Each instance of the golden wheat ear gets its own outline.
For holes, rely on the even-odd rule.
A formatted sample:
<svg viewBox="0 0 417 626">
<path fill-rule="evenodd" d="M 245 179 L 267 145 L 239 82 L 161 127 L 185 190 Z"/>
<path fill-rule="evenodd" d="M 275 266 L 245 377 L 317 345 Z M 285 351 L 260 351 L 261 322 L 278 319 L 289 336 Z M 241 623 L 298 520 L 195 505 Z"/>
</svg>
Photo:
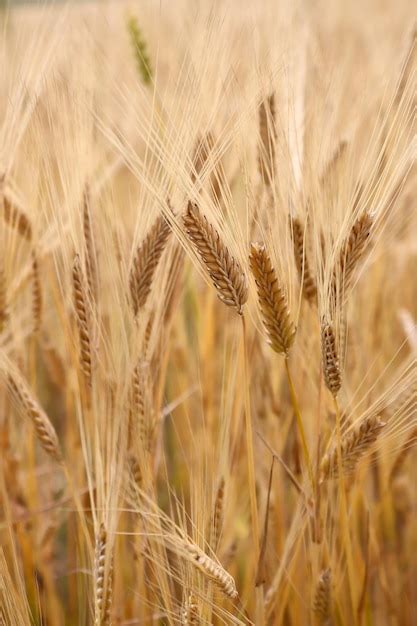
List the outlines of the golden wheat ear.
<svg viewBox="0 0 417 626">
<path fill-rule="evenodd" d="M 286 296 L 284 291 L 279 284 L 276 273 L 264 244 L 256 243 L 252 243 L 249 258 L 251 269 L 256 283 L 258 295 L 258 299 L 264 324 L 268 335 L 270 345 L 275 352 L 287 355 L 295 339 L 296 329 L 291 319 Z"/>
<path fill-rule="evenodd" d="M 137 247 L 130 272 L 129 281 L 130 292 L 132 305 L 135 317 L 145 305 L 152 287 L 154 276 L 159 263 L 168 241 L 171 231 L 169 224 L 162 214 L 156 220 L 141 244 Z"/>
<path fill-rule="evenodd" d="M 348 236 L 342 243 L 337 264 L 334 271 L 333 278 L 333 293 L 337 294 L 337 281 L 340 282 L 342 293 L 346 293 L 350 287 L 355 274 L 365 253 L 369 240 L 373 223 L 373 218 L 370 213 L 364 212 L 357 218 L 352 227 Z"/>
<path fill-rule="evenodd" d="M 79 333 L 80 353 L 80 362 L 81 368 L 89 387 L 92 383 L 92 362 L 90 322 L 88 312 L 88 301 L 84 277 L 79 256 L 77 254 L 74 259 L 72 272 L 73 292 L 74 305 Z"/>
<path fill-rule="evenodd" d="M 104 524 L 102 523 L 96 536 L 95 549 L 95 556 L 94 579 L 95 589 L 94 626 L 110 626 L 111 622 L 112 588 L 113 569 L 112 560 L 112 556 L 108 554 L 109 550 L 107 533 Z M 106 560 L 109 559 L 108 573 L 106 578 Z"/>
<path fill-rule="evenodd" d="M 317 299 L 317 287 L 309 262 L 305 242 L 304 228 L 299 218 L 291 217 L 291 226 L 293 237 L 294 256 L 298 274 L 300 279 L 303 295 L 310 304 L 316 303 Z"/>
<path fill-rule="evenodd" d="M 372 445 L 377 439 L 385 425 L 379 416 L 374 415 L 365 419 L 355 428 L 342 437 L 340 446 L 341 458 L 341 467 L 344 474 L 353 474 L 359 461 L 369 450 Z M 320 466 L 321 472 L 321 481 L 338 477 L 339 473 L 339 462 L 338 447 L 334 446 L 323 458 Z"/>
<path fill-rule="evenodd" d="M 183 220 L 185 229 L 189 238 L 192 242 L 206 267 L 216 289 L 220 300 L 228 306 L 235 308 L 238 313 L 242 315 L 244 305 L 248 297 L 248 289 L 246 275 L 238 261 L 233 257 L 216 230 L 201 213 L 197 205 L 189 201 Z"/>
<path fill-rule="evenodd" d="M 323 369 L 325 384 L 334 397 L 336 397 L 342 385 L 342 378 L 339 364 L 339 360 L 336 345 L 336 339 L 334 329 L 330 323 L 323 320 L 321 326 L 321 342 Z"/>
<path fill-rule="evenodd" d="M 331 572 L 329 568 L 321 572 L 317 583 L 314 596 L 312 609 L 316 619 L 316 623 L 321 626 L 327 624 L 331 614 Z"/>
</svg>

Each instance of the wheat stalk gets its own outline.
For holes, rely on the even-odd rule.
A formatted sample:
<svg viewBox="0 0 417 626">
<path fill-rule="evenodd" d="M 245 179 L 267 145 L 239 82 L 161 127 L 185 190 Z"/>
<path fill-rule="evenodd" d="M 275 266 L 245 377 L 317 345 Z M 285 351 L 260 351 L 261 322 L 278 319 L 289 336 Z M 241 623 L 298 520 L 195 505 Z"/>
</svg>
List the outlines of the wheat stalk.
<svg viewBox="0 0 417 626">
<path fill-rule="evenodd" d="M 129 282 L 131 298 L 134 314 L 137 315 L 140 309 L 144 307 L 150 292 L 155 273 L 163 252 L 167 244 L 169 236 L 171 232 L 170 226 L 164 216 L 160 215 L 151 228 L 143 241 L 137 248 L 130 272 Z"/>
<path fill-rule="evenodd" d="M 290 317 L 286 296 L 279 284 L 274 267 L 264 245 L 257 243 L 252 243 L 249 258 L 251 269 L 255 279 L 258 293 L 258 299 L 261 310 L 263 320 L 269 339 L 269 343 L 274 351 L 278 353 L 282 353 L 287 355 L 295 339 L 296 329 Z"/>
<path fill-rule="evenodd" d="M 353 474 L 361 458 L 366 454 L 371 446 L 377 439 L 385 425 L 379 416 L 370 416 L 365 419 L 357 426 L 342 437 L 340 443 L 340 455 L 341 467 L 344 474 Z M 339 474 L 339 469 L 338 446 L 334 445 L 325 455 L 322 460 L 320 465 L 321 475 L 321 480 L 336 478 Z"/>
<path fill-rule="evenodd" d="M 341 387 L 342 383 L 341 373 L 339 365 L 339 360 L 336 347 L 336 339 L 333 327 L 330 323 L 323 321 L 321 327 L 321 342 L 322 356 L 324 379 L 327 387 L 333 395 L 335 397 L 336 397 Z"/>
<path fill-rule="evenodd" d="M 194 244 L 200 256 L 207 268 L 221 301 L 227 305 L 235 308 L 240 315 L 242 315 L 243 307 L 248 297 L 248 289 L 246 276 L 241 266 L 221 240 L 217 231 L 201 213 L 197 205 L 190 201 L 183 219 L 186 231 L 190 239 Z"/>
<path fill-rule="evenodd" d="M 74 259 L 72 274 L 73 287 L 74 307 L 75 309 L 80 341 L 80 364 L 88 386 L 92 385 L 92 363 L 89 318 L 87 311 L 87 300 L 84 277 L 79 256 L 77 254 Z"/>
<path fill-rule="evenodd" d="M 57 434 L 48 416 L 31 393 L 21 378 L 13 372 L 8 372 L 8 379 L 9 388 L 13 391 L 19 402 L 23 411 L 33 424 L 38 438 L 41 445 L 51 458 L 60 463 L 62 462 L 62 455 Z"/>
</svg>

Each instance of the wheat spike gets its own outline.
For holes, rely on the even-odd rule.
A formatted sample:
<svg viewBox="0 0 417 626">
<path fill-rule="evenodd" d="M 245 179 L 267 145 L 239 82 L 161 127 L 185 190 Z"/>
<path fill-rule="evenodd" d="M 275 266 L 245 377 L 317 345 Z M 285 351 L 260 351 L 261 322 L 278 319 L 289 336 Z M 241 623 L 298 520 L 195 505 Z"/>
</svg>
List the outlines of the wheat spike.
<svg viewBox="0 0 417 626">
<path fill-rule="evenodd" d="M 94 622 L 95 626 L 110 626 L 111 622 L 110 616 L 112 597 L 112 558 L 109 559 L 109 566 L 108 570 L 107 581 L 105 579 L 107 552 L 108 548 L 107 539 L 107 533 L 104 524 L 101 523 L 99 531 L 96 537 L 95 552 L 95 567 L 94 571 L 95 583 L 95 611 Z"/>
<path fill-rule="evenodd" d="M 7 296 L 7 288 L 6 275 L 3 260 L 1 260 L 0 263 L 0 333 L 2 332 L 9 317 L 8 309 Z"/>
<path fill-rule="evenodd" d="M 370 235 L 373 222 L 372 216 L 366 211 L 356 219 L 347 238 L 342 244 L 339 256 L 338 266 L 335 270 L 334 277 L 334 284 L 337 285 L 336 281 L 339 276 L 344 292 L 350 287 L 354 273 L 365 251 L 368 240 Z M 336 293 L 336 289 L 334 286 L 334 293 Z"/>
<path fill-rule="evenodd" d="M 304 296 L 308 302 L 312 303 L 316 302 L 317 296 L 317 289 L 315 281 L 312 274 L 308 260 L 306 248 L 304 240 L 304 229 L 299 218 L 291 218 L 292 231 L 293 235 L 293 241 L 294 255 L 297 269 L 302 285 L 302 291 Z"/>
<path fill-rule="evenodd" d="M 3 196 L 3 213 L 5 221 L 13 228 L 17 230 L 22 237 L 28 241 L 32 240 L 32 226 L 30 220 L 21 208 L 16 205 L 6 192 Z"/>
<path fill-rule="evenodd" d="M 355 428 L 342 437 L 340 445 L 341 457 L 341 464 L 344 474 L 353 474 L 359 461 L 368 451 L 371 446 L 377 439 L 385 424 L 379 416 L 372 416 L 365 419 Z M 339 471 L 339 467 L 338 446 L 334 445 L 328 453 L 323 457 L 320 468 L 322 480 L 338 477 Z"/>
<path fill-rule="evenodd" d="M 336 340 L 333 326 L 329 323 L 323 321 L 321 327 L 321 342 L 323 369 L 325 384 L 335 398 L 336 397 L 341 387 L 342 381 L 339 365 L 339 361 L 336 346 Z"/>
<path fill-rule="evenodd" d="M 133 371 L 131 385 L 131 406 L 132 418 L 137 421 L 140 439 L 143 446 L 144 450 L 150 451 L 151 447 L 151 438 L 152 426 L 151 422 L 152 404 L 152 400 L 150 396 L 150 389 L 151 385 L 149 367 L 148 362 L 139 362 L 135 367 Z"/>
<path fill-rule="evenodd" d="M 181 609 L 181 626 L 199 626 L 200 622 L 198 607 L 197 601 L 193 593 L 190 593 L 185 600 Z"/>
<path fill-rule="evenodd" d="M 212 519 L 212 534 L 211 543 L 213 550 L 217 549 L 219 542 L 223 519 L 224 496 L 225 486 L 225 481 L 223 477 L 221 477 L 217 490 L 214 505 Z"/>
<path fill-rule="evenodd" d="M 90 297 L 93 301 L 96 297 L 97 291 L 97 275 L 96 256 L 93 233 L 91 216 L 90 195 L 89 185 L 86 185 L 84 190 L 83 201 L 83 224 L 85 253 L 85 264 L 87 281 L 89 289 Z"/>
<path fill-rule="evenodd" d="M 80 358 L 81 368 L 84 374 L 87 384 L 91 387 L 92 379 L 92 367 L 91 348 L 89 322 L 87 310 L 87 301 L 85 283 L 79 256 L 77 254 L 74 260 L 72 273 L 74 305 L 76 314 L 80 341 Z"/>
<path fill-rule="evenodd" d="M 33 315 L 34 331 L 37 332 L 39 331 L 41 325 L 42 313 L 42 306 L 43 302 L 42 295 L 42 291 L 40 275 L 38 258 L 36 252 L 32 250 L 32 307 Z"/>
<path fill-rule="evenodd" d="M 317 584 L 315 591 L 313 603 L 313 612 L 317 618 L 317 622 L 320 626 L 325 624 L 330 617 L 331 607 L 331 572 L 329 568 L 321 572 Z"/>
<path fill-rule="evenodd" d="M 287 355 L 293 343 L 295 337 L 296 329 L 290 317 L 286 296 L 279 284 L 274 267 L 264 245 L 257 243 L 252 243 L 249 258 L 250 264 L 257 286 L 258 298 L 264 324 L 268 334 L 269 340 L 272 349 L 278 353 L 283 353 Z"/>
<path fill-rule="evenodd" d="M 270 186 L 272 181 L 275 167 L 275 145 L 274 140 L 276 139 L 275 126 L 275 97 L 272 92 L 266 99 L 262 101 L 259 107 L 259 126 L 260 142 L 258 160 L 259 171 L 262 179 L 266 185 Z"/>
<path fill-rule="evenodd" d="M 185 550 L 194 565 L 207 576 L 214 581 L 223 592 L 229 597 L 233 599 L 237 597 L 238 595 L 233 577 L 218 563 L 212 559 L 193 543 L 186 541 L 184 545 Z"/>
<path fill-rule="evenodd" d="M 151 228 L 143 241 L 137 248 L 130 272 L 129 282 L 131 298 L 134 314 L 137 315 L 140 309 L 145 305 L 150 292 L 154 276 L 161 257 L 167 244 L 169 236 L 171 232 L 170 226 L 164 217 L 160 215 Z"/>
<path fill-rule="evenodd" d="M 189 237 L 195 246 L 200 256 L 207 268 L 221 301 L 227 305 L 235 308 L 240 315 L 242 315 L 243 307 L 248 297 L 248 291 L 246 275 L 237 260 L 232 256 L 215 229 L 201 213 L 196 204 L 189 202 L 184 218 L 184 226 Z"/>
<path fill-rule="evenodd" d="M 57 435 L 55 430 L 47 415 L 33 396 L 20 377 L 12 373 L 8 373 L 8 383 L 10 388 L 18 399 L 22 409 L 33 424 L 38 438 L 41 445 L 51 458 L 60 463 L 62 462 L 62 455 Z"/>
</svg>

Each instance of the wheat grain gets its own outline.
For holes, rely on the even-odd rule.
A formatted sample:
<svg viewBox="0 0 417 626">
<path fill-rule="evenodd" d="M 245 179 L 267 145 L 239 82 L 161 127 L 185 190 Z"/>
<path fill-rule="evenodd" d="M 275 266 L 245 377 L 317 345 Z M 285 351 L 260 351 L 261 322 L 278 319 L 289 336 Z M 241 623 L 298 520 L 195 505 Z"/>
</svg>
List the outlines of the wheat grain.
<svg viewBox="0 0 417 626">
<path fill-rule="evenodd" d="M 294 341 L 296 332 L 295 326 L 291 320 L 286 297 L 284 291 L 279 285 L 275 270 L 264 245 L 260 244 L 252 243 L 249 258 L 250 264 L 256 283 L 258 295 L 258 299 L 264 324 L 269 338 L 269 342 L 273 350 L 287 355 Z"/>
<path fill-rule="evenodd" d="M 222 591 L 229 597 L 233 599 L 238 597 L 238 595 L 233 577 L 218 563 L 212 559 L 194 544 L 188 541 L 184 541 L 184 547 L 186 554 L 190 557 L 193 564 L 208 577 L 213 580 Z"/>
<path fill-rule="evenodd" d="M 246 275 L 238 262 L 232 255 L 221 239 L 216 230 L 201 213 L 196 204 L 189 202 L 184 218 L 184 225 L 189 238 L 194 244 L 207 269 L 222 302 L 229 306 L 234 307 L 241 316 L 243 312 L 243 307 L 248 297 L 248 292 Z"/>
</svg>

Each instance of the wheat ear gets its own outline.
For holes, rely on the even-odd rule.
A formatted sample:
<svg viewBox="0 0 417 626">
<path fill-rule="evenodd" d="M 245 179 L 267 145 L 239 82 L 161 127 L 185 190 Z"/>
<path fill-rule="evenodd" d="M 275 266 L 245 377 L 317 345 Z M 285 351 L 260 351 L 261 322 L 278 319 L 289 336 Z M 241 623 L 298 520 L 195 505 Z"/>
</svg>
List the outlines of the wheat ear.
<svg viewBox="0 0 417 626">
<path fill-rule="evenodd" d="M 259 303 L 264 324 L 269 338 L 269 342 L 273 350 L 278 353 L 282 353 L 287 355 L 293 343 L 295 337 L 296 329 L 290 317 L 286 296 L 279 284 L 274 267 L 264 245 L 252 242 L 249 258 L 251 269 L 256 282 Z"/>
<path fill-rule="evenodd" d="M 155 273 L 163 252 L 167 244 L 171 230 L 169 225 L 164 216 L 160 215 L 151 228 L 143 241 L 137 248 L 130 271 L 129 282 L 131 298 L 134 314 L 137 315 L 139 311 L 145 304 L 149 295 Z"/>
<path fill-rule="evenodd" d="M 110 557 L 107 580 L 105 580 L 107 554 L 108 548 L 107 533 L 103 522 L 100 526 L 99 531 L 96 537 L 95 552 L 95 569 L 94 573 L 95 583 L 95 607 L 94 626 L 110 626 L 111 620 L 110 615 L 112 599 L 112 563 Z"/>
<path fill-rule="evenodd" d="M 338 355 L 336 347 L 336 339 L 333 327 L 330 323 L 323 321 L 321 327 L 321 344 L 324 379 L 327 387 L 335 398 L 336 397 L 342 385 L 342 380 Z"/>
<path fill-rule="evenodd" d="M 240 315 L 242 315 L 243 307 L 248 297 L 248 289 L 246 276 L 241 266 L 221 240 L 219 234 L 216 230 L 201 213 L 196 204 L 189 202 L 183 221 L 188 236 L 195 246 L 209 273 L 221 301 L 227 305 L 235 308 Z"/>
<path fill-rule="evenodd" d="M 29 241 L 32 239 L 32 226 L 30 220 L 21 208 L 17 206 L 9 196 L 5 192 L 3 198 L 3 213 L 5 221 L 13 228 L 16 229 L 23 238 Z"/>
<path fill-rule="evenodd" d="M 42 291 L 40 275 L 38 258 L 36 252 L 32 249 L 32 306 L 34 329 L 35 332 L 39 331 L 41 325 L 42 313 L 42 306 L 43 302 L 42 295 Z"/>
<path fill-rule="evenodd" d="M 0 333 L 2 332 L 9 317 L 7 298 L 7 289 L 6 274 L 3 262 L 1 258 L 0 265 Z"/>
<path fill-rule="evenodd" d="M 312 303 L 316 302 L 317 296 L 317 287 L 308 261 L 307 252 L 304 239 L 304 229 L 301 222 L 298 218 L 291 218 L 291 222 L 293 237 L 293 244 L 295 261 L 302 287 L 302 291 L 304 296 L 308 302 Z"/>
<path fill-rule="evenodd" d="M 19 402 L 23 411 L 33 424 L 38 438 L 41 445 L 51 458 L 60 463 L 62 462 L 62 455 L 57 435 L 55 430 L 47 415 L 33 396 L 23 381 L 17 374 L 9 373 L 8 378 L 9 388 L 13 391 Z"/>
<path fill-rule="evenodd" d="M 338 264 L 334 274 L 334 283 L 336 286 L 336 281 L 339 275 L 344 293 L 350 287 L 354 273 L 359 264 L 359 262 L 362 258 L 370 235 L 373 222 L 373 218 L 368 212 L 364 212 L 355 221 L 347 238 L 343 241 L 339 255 Z M 337 293 L 335 287 L 333 292 Z"/>
<path fill-rule="evenodd" d="M 189 541 L 183 543 L 185 552 L 192 562 L 202 573 L 215 582 L 225 595 L 233 599 L 237 598 L 238 594 L 233 577 L 218 563 L 211 558 L 206 554 L 197 546 Z"/>
<path fill-rule="evenodd" d="M 81 368 L 84 374 L 87 384 L 91 387 L 92 379 L 92 366 L 91 347 L 89 321 L 87 310 L 87 300 L 84 277 L 79 257 L 77 254 L 74 260 L 72 274 L 73 288 L 74 306 L 76 314 L 80 343 L 80 360 Z"/>
<path fill-rule="evenodd" d="M 275 126 L 275 97 L 272 92 L 259 106 L 259 129 L 260 141 L 258 159 L 258 165 L 260 174 L 263 181 L 266 185 L 270 186 L 272 181 L 275 167 L 275 142 L 276 137 Z"/>
<path fill-rule="evenodd" d="M 200 624 L 200 620 L 198 607 L 197 600 L 194 594 L 191 592 L 185 600 L 182 605 L 181 610 L 180 620 L 181 626 L 197 626 Z"/>
<path fill-rule="evenodd" d="M 342 470 L 344 474 L 352 474 L 361 458 L 366 454 L 371 446 L 377 439 L 385 425 L 379 416 L 370 416 L 362 421 L 358 426 L 343 436 L 340 443 L 341 463 Z M 321 472 L 321 480 L 336 478 L 339 474 L 339 466 L 338 449 L 336 444 L 330 451 L 326 453 L 321 462 L 320 468 Z"/>
<path fill-rule="evenodd" d="M 84 235 L 85 257 L 85 264 L 87 281 L 91 299 L 96 298 L 97 288 L 97 276 L 96 255 L 94 241 L 91 213 L 90 192 L 89 187 L 87 184 L 84 189 L 83 200 L 83 227 Z"/>
<path fill-rule="evenodd" d="M 217 490 L 213 509 L 212 522 L 212 532 L 211 543 L 213 550 L 216 550 L 219 544 L 220 534 L 223 522 L 224 497 L 225 487 L 225 481 L 223 477 L 221 477 Z"/>
<path fill-rule="evenodd" d="M 331 573 L 330 569 L 321 571 L 315 591 L 313 603 L 313 612 L 317 619 L 317 624 L 324 625 L 330 617 L 331 609 Z"/>
</svg>

